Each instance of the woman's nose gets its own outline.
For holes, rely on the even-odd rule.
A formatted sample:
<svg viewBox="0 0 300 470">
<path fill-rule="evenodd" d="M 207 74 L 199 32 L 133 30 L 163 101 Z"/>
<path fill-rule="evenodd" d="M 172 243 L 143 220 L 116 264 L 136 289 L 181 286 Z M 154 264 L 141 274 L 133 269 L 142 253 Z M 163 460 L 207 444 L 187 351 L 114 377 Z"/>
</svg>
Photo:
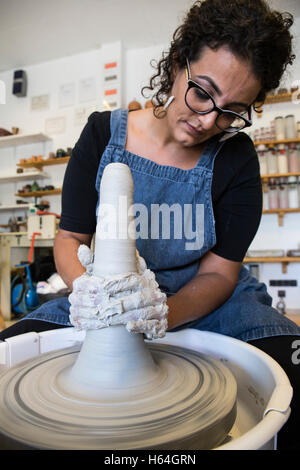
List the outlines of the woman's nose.
<svg viewBox="0 0 300 470">
<path fill-rule="evenodd" d="M 198 118 L 201 125 L 201 128 L 204 130 L 208 130 L 212 129 L 215 125 L 215 121 L 216 121 L 218 115 L 217 111 L 213 111 L 209 113 L 202 115 L 198 115 Z"/>
</svg>

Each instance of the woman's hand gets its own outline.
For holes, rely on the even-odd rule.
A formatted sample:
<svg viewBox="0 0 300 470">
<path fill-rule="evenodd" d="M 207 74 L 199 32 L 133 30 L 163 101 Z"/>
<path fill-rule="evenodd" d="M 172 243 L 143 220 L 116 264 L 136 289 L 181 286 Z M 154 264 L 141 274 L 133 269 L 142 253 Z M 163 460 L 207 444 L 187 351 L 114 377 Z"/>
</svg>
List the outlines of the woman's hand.
<svg viewBox="0 0 300 470">
<path fill-rule="evenodd" d="M 163 337 L 167 328 L 167 318 L 168 308 L 166 302 L 166 295 L 160 291 L 153 272 L 148 269 L 144 260 L 137 252 L 137 259 L 138 273 L 128 273 L 106 277 L 100 277 L 92 275 L 93 267 L 93 256 L 91 251 L 86 245 L 81 245 L 78 250 L 78 257 L 82 265 L 86 268 L 86 273 L 73 281 L 73 293 L 68 297 L 71 304 L 70 311 L 70 321 L 77 329 L 98 329 L 114 325 L 126 325 L 127 330 L 131 332 L 143 333 L 149 339 Z"/>
</svg>

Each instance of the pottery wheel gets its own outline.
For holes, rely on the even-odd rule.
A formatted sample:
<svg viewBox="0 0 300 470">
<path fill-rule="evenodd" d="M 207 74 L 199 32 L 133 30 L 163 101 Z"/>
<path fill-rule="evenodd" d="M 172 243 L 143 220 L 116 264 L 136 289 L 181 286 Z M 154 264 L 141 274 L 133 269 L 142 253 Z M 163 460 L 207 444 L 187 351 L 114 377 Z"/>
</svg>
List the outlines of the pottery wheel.
<svg viewBox="0 0 300 470">
<path fill-rule="evenodd" d="M 157 367 L 157 371 L 149 383 L 125 389 L 120 394 L 117 390 L 107 389 L 99 390 L 98 397 L 87 398 L 71 394 L 64 389 L 62 377 L 77 359 L 79 349 L 74 347 L 45 354 L 24 362 L 4 372 L 0 381 L 0 448 L 71 449 L 211 449 L 223 441 L 233 425 L 236 417 L 236 400 L 237 386 L 233 375 L 221 362 L 195 351 L 163 344 L 147 343 Z"/>
</svg>

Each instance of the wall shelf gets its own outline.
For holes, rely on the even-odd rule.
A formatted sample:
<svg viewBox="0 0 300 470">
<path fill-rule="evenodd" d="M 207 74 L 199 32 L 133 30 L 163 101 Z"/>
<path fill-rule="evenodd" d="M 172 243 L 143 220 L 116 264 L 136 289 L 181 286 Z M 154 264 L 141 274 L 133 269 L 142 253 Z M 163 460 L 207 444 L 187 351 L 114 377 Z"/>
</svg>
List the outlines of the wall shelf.
<svg viewBox="0 0 300 470">
<path fill-rule="evenodd" d="M 262 117 L 263 107 L 265 105 L 269 105 L 278 103 L 291 102 L 294 96 L 298 101 L 300 98 L 300 90 L 295 90 L 297 91 L 286 93 L 284 93 L 272 95 L 268 95 L 263 103 L 256 103 L 256 108 L 261 110 L 262 111 L 258 114 L 258 118 Z"/>
<path fill-rule="evenodd" d="M 277 214 L 278 216 L 278 222 L 279 226 L 283 226 L 283 219 L 285 214 L 290 213 L 298 213 L 300 212 L 300 208 L 288 208 L 286 209 L 271 209 L 263 210 L 262 214 Z"/>
<path fill-rule="evenodd" d="M 13 175 L 0 176 L 0 183 L 15 182 L 31 179 L 42 179 L 49 178 L 49 175 L 45 173 L 41 172 L 26 172 L 22 173 L 17 173 Z"/>
<path fill-rule="evenodd" d="M 278 140 L 260 141 L 254 141 L 254 145 L 256 146 L 263 145 L 269 146 L 273 146 L 281 144 L 300 143 L 300 138 L 296 138 L 294 139 L 288 139 Z"/>
<path fill-rule="evenodd" d="M 50 159 L 45 159 L 40 161 L 32 162 L 19 163 L 17 166 L 23 168 L 34 168 L 32 167 L 39 169 L 43 168 L 45 166 L 49 166 L 68 163 L 71 157 L 69 156 L 64 156 L 66 157 L 61 157 Z"/>
<path fill-rule="evenodd" d="M 41 191 L 28 192 L 24 192 L 16 193 L 15 196 L 22 197 L 22 198 L 31 197 L 41 197 L 46 196 L 62 194 L 60 193 L 62 192 L 61 188 L 56 188 L 58 189 Z"/>
<path fill-rule="evenodd" d="M 297 172 L 293 173 L 281 173 L 269 174 L 261 175 L 261 179 L 264 180 L 269 180 L 271 178 L 277 178 L 293 176 L 300 176 L 300 172 Z"/>
<path fill-rule="evenodd" d="M 29 204 L 13 204 L 11 205 L 0 205 L 0 211 L 9 211 L 14 210 L 29 209 Z"/>
<path fill-rule="evenodd" d="M 13 135 L 2 137 L 0 137 L 0 148 L 5 148 L 13 146 L 17 146 L 42 142 L 50 141 L 53 139 L 52 138 L 42 133 L 39 133 L 35 134 L 21 134 Z"/>
<path fill-rule="evenodd" d="M 242 261 L 246 264 L 257 263 L 281 263 L 282 265 L 282 273 L 286 274 L 287 270 L 287 267 L 289 263 L 299 263 L 300 261 L 300 257 L 247 257 Z"/>
<path fill-rule="evenodd" d="M 292 93 L 293 92 L 279 94 L 271 95 L 267 95 L 265 102 L 262 104 L 272 104 L 285 102 L 289 102 L 292 100 L 292 96 L 295 95 L 298 100 L 300 97 L 300 90 L 296 90 L 296 91 Z"/>
</svg>

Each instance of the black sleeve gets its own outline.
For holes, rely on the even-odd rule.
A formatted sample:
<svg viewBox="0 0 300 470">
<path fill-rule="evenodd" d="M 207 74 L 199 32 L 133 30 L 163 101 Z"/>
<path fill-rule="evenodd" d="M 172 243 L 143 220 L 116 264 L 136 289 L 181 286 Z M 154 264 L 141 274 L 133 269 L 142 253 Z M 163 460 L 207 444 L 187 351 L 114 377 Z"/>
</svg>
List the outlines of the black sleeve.
<svg viewBox="0 0 300 470">
<path fill-rule="evenodd" d="M 81 134 L 79 139 L 74 148 L 65 173 L 62 192 L 62 212 L 59 227 L 65 230 L 85 234 L 93 234 L 96 227 L 96 207 L 98 198 L 98 194 L 95 188 L 95 183 L 100 159 L 110 137 L 110 112 L 106 111 L 101 113 L 95 112 L 90 115 L 88 121 Z"/>
<path fill-rule="evenodd" d="M 217 240 L 216 244 L 211 251 L 216 254 L 226 259 L 239 262 L 242 262 L 247 251 L 258 229 L 260 223 L 262 211 L 262 187 L 260 175 L 259 163 L 256 151 L 252 141 L 247 135 L 243 133 L 227 141 L 216 159 L 214 174 L 214 189 L 213 194 L 216 236 Z"/>
</svg>

